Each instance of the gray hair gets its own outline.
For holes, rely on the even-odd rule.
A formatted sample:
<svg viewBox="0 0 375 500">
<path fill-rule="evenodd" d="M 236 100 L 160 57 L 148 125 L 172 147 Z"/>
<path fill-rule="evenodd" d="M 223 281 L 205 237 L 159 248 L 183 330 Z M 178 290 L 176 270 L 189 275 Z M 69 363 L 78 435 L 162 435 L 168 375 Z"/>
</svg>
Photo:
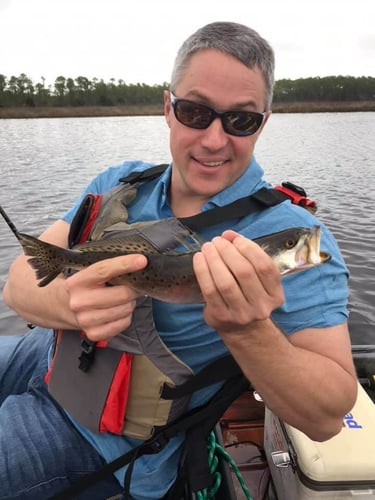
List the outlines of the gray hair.
<svg viewBox="0 0 375 500">
<path fill-rule="evenodd" d="M 173 92 L 183 77 L 184 73 L 192 55 L 200 50 L 207 49 L 216 49 L 232 56 L 251 69 L 258 67 L 262 74 L 265 85 L 265 110 L 269 110 L 271 106 L 273 93 L 274 81 L 274 69 L 275 63 L 273 50 L 269 43 L 264 39 L 254 30 L 244 25 L 232 22 L 215 22 L 204 26 L 187 38 L 180 48 L 177 54 L 174 65 L 171 78 L 170 88 Z"/>
</svg>

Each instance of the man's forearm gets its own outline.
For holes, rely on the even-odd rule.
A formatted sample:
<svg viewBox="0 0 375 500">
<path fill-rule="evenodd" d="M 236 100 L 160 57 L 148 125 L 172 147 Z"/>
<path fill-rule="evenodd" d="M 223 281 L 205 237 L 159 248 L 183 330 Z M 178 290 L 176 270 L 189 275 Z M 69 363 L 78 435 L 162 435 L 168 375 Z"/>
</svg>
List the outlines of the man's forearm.
<svg viewBox="0 0 375 500">
<path fill-rule="evenodd" d="M 48 328 L 77 328 L 75 318 L 68 305 L 68 294 L 63 282 L 64 277 L 58 277 L 46 287 L 41 288 L 37 286 L 34 272 L 26 261 L 26 257 L 22 255 L 15 260 L 10 269 L 8 279 L 3 291 L 3 295 L 5 303 L 27 322 Z M 22 282 L 22 286 L 18 285 Z"/>
<path fill-rule="evenodd" d="M 292 344 L 270 319 L 259 322 L 250 328 L 247 333 L 222 335 L 229 349 L 254 387 L 260 394 L 268 407 L 276 413 L 283 420 L 301 430 L 316 440 L 324 440 L 338 432 L 342 424 L 342 416 L 351 409 L 356 387 L 355 378 L 351 370 L 346 370 L 334 360 L 320 354 Z"/>
</svg>

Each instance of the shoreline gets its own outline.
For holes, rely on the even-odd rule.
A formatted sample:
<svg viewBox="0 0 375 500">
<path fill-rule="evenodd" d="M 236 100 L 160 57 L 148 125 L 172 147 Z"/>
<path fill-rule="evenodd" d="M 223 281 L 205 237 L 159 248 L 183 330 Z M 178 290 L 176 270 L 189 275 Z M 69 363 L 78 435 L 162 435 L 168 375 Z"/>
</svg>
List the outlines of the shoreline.
<svg viewBox="0 0 375 500">
<path fill-rule="evenodd" d="M 156 116 L 163 115 L 163 105 L 131 105 L 129 106 L 88 106 L 64 107 L 0 107 L 0 119 L 33 118 L 62 118 L 69 117 L 73 118 L 80 117 L 100 117 L 133 116 Z M 274 103 L 272 107 L 273 113 L 299 113 L 352 112 L 371 112 L 375 111 L 375 100 L 371 101 L 329 102 L 305 102 L 283 103 Z"/>
</svg>

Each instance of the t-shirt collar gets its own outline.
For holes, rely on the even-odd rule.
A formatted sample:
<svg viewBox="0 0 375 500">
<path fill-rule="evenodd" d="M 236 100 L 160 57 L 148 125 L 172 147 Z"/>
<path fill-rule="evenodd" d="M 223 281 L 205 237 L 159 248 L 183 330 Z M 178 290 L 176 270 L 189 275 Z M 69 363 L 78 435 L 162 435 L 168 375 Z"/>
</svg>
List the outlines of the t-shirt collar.
<svg viewBox="0 0 375 500">
<path fill-rule="evenodd" d="M 233 184 L 216 194 L 202 207 L 202 212 L 216 206 L 224 206 L 238 199 L 249 195 L 258 190 L 263 184 L 262 180 L 264 173 L 263 169 L 256 161 L 255 157 L 252 157 L 251 161 L 243 173 Z M 172 165 L 171 163 L 159 179 L 162 190 L 162 206 L 169 206 L 168 195 L 172 169 Z"/>
<path fill-rule="evenodd" d="M 253 157 L 242 175 L 232 184 L 212 197 L 202 208 L 203 211 L 217 206 L 224 206 L 240 198 L 247 196 L 260 189 L 264 172 L 261 167 Z"/>
</svg>

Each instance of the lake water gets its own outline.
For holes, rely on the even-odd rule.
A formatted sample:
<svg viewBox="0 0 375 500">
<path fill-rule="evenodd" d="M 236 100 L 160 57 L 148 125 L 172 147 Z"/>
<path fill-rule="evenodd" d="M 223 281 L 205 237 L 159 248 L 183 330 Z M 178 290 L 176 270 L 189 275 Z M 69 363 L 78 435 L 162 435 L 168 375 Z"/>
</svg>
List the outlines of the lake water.
<svg viewBox="0 0 375 500">
<path fill-rule="evenodd" d="M 288 180 L 303 186 L 319 206 L 319 216 L 331 229 L 337 238 L 350 272 L 350 329 L 353 344 L 375 344 L 375 113 L 328 113 L 324 114 L 275 114 L 271 118 L 258 142 L 255 156 L 266 170 L 268 180 L 275 183 Z M 107 117 L 103 118 L 88 118 L 0 120 L 0 180 L 1 204 L 21 231 L 37 235 L 58 218 L 73 202 L 91 178 L 106 167 L 120 163 L 126 159 L 139 159 L 160 163 L 169 162 L 168 130 L 163 117 Z M 20 250 L 19 244 L 4 222 L 0 221 L 0 289 L 4 285 L 9 265 Z M 25 324 L 0 300 L 0 334 L 25 332 Z"/>
</svg>

